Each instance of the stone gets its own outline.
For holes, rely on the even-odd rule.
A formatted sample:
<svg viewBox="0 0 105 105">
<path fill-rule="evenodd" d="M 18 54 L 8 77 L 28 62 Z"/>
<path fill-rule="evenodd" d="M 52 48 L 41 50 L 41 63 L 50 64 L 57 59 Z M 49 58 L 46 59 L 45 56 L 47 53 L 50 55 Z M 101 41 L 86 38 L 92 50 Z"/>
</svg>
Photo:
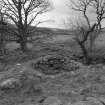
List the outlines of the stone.
<svg viewBox="0 0 105 105">
<path fill-rule="evenodd" d="M 94 105 L 102 105 L 102 104 L 98 98 L 92 97 L 87 97 L 86 100 L 89 101 L 87 102 L 94 103 Z M 93 104 L 92 104 L 92 105 L 93 105 Z"/>
<path fill-rule="evenodd" d="M 62 103 L 60 99 L 56 96 L 49 96 L 48 99 L 47 97 L 43 103 L 43 105 L 61 105 Z"/>
<path fill-rule="evenodd" d="M 76 102 L 70 105 L 87 105 L 89 105 L 85 103 L 87 102 L 83 101 L 78 101 L 80 102 Z"/>
<path fill-rule="evenodd" d="M 87 97 L 86 101 L 87 99 L 88 102 L 95 103 L 91 105 L 103 105 L 104 102 L 105 104 L 105 100 L 102 96 L 101 98 L 99 97 L 100 98 L 91 97 Z"/>
<path fill-rule="evenodd" d="M 90 105 L 103 105 L 99 99 L 93 97 L 89 97 L 91 98 L 88 98 L 87 102 L 88 101 L 89 104 L 90 102 Z"/>
<path fill-rule="evenodd" d="M 89 97 L 85 100 L 87 101 L 82 101 L 76 102 L 70 105 L 103 105 L 97 98 L 91 97 Z"/>
<path fill-rule="evenodd" d="M 7 79 L 1 82 L 0 87 L 1 91 L 2 90 L 15 89 L 21 87 L 21 83 L 20 80 L 14 78 L 11 78 Z"/>
</svg>

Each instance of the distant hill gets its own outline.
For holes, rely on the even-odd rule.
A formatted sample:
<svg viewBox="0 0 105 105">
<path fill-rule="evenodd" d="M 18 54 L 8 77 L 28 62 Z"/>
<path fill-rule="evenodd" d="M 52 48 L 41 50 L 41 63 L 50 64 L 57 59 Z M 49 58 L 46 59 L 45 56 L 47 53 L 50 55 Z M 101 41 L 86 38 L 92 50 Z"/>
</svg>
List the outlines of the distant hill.
<svg viewBox="0 0 105 105">
<path fill-rule="evenodd" d="M 70 30 L 62 29 L 54 28 L 40 27 L 32 27 L 35 29 L 36 33 L 38 32 L 41 33 L 45 34 L 43 33 L 47 34 L 51 34 L 60 35 L 58 34 L 63 35 L 68 35 L 72 32 Z"/>
<path fill-rule="evenodd" d="M 33 31 L 29 36 L 29 37 L 33 36 L 46 35 L 68 35 L 72 32 L 71 31 L 63 29 L 51 28 L 42 27 L 38 27 L 30 26 L 30 29 L 28 30 L 33 30 Z M 7 24 L 9 23 L 2 25 L 1 23 L 0 26 L 0 30 L 2 33 L 3 31 L 7 40 L 16 40 L 17 38 L 15 31 L 16 33 L 16 26 L 12 24 Z"/>
</svg>

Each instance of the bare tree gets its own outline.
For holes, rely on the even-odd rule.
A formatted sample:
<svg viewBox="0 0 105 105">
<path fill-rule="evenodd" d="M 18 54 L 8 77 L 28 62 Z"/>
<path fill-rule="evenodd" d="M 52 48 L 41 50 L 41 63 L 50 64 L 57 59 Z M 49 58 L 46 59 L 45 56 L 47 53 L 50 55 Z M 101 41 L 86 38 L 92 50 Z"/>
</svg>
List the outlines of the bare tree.
<svg viewBox="0 0 105 105">
<path fill-rule="evenodd" d="M 8 28 L 5 16 L 4 15 L 2 12 L 2 6 L 0 9 L 0 54 L 2 55 L 6 54 L 5 44 L 6 40 L 5 36 L 7 35 L 5 35 L 8 30 Z"/>
<path fill-rule="evenodd" d="M 78 12 L 82 14 L 82 19 L 83 19 L 86 26 L 85 28 L 83 24 L 83 26 L 79 24 L 77 25 L 78 35 L 77 33 L 75 39 L 78 44 L 80 47 L 82 51 L 85 58 L 87 64 L 89 64 L 91 61 L 89 56 L 88 51 L 86 44 L 86 43 L 90 38 L 90 47 L 91 49 L 95 40 L 98 36 L 100 31 L 101 31 L 102 27 L 101 25 L 103 20 L 105 19 L 105 0 L 79 0 L 75 1 L 71 0 L 72 4 L 72 8 L 73 10 Z M 90 16 L 91 13 L 89 13 L 93 10 L 94 11 L 94 15 L 93 20 L 95 21 L 91 21 Z"/>
<path fill-rule="evenodd" d="M 21 47 L 22 51 L 25 51 L 27 48 L 26 44 L 27 42 L 27 38 L 30 33 L 31 31 L 32 33 L 32 29 L 30 29 L 30 25 L 33 24 L 36 18 L 43 13 L 46 12 L 51 9 L 50 6 L 51 8 L 50 2 L 46 0 L 1 0 L 0 5 L 1 6 L 3 6 L 3 11 L 1 12 L 5 14 L 4 15 L 8 17 L 12 23 L 13 22 L 16 26 L 17 28 L 17 32 L 15 34 L 17 35 L 18 39 L 19 42 Z M 35 24 L 35 26 L 41 23 L 42 22 L 39 22 Z"/>
</svg>

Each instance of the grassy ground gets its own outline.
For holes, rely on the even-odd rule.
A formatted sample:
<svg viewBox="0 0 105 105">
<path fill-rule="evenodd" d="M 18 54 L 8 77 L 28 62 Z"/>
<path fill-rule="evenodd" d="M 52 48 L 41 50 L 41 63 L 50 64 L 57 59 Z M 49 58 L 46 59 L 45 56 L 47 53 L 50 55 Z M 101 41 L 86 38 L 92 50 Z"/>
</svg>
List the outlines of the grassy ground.
<svg viewBox="0 0 105 105">
<path fill-rule="evenodd" d="M 20 71 L 25 71 L 27 76 L 28 80 L 25 81 L 25 85 L 21 88 L 16 91 L 12 90 L 6 91 L 5 92 L 0 90 L 0 105 L 34 105 L 43 104 L 39 102 L 45 97 L 54 96 L 58 97 L 61 101 L 63 105 L 68 105 L 68 103 L 73 103 L 81 101 L 86 101 L 88 97 L 92 97 L 100 99 L 102 98 L 105 99 L 105 68 L 104 64 L 93 65 L 87 66 L 80 64 L 79 63 L 79 68 L 76 70 L 61 73 L 57 75 L 46 75 L 34 69 L 31 64 L 36 61 L 37 58 L 47 55 L 56 54 L 67 56 L 69 59 L 75 52 L 75 54 L 80 53 L 80 50 L 76 43 L 70 38 L 65 36 L 61 37 L 62 36 L 57 36 L 52 39 L 42 42 L 34 42 L 32 51 L 28 51 L 27 53 L 23 54 L 21 51 L 17 50 L 14 51 L 15 47 L 19 45 L 13 46 L 15 45 L 14 43 L 8 44 L 8 46 L 11 51 L 8 55 L 4 56 L 5 60 L 4 58 L 0 66 L 0 83 L 1 83 L 3 79 L 9 78 L 13 77 L 16 78 L 20 77 Z M 100 46 L 104 45 L 104 40 L 102 41 L 103 37 L 102 39 L 98 40 L 96 44 Z M 98 54 L 103 54 L 104 50 L 102 50 L 102 53 L 100 53 L 101 51 L 97 50 Z M 19 63 L 22 65 L 17 65 L 15 64 Z M 102 45 L 99 43 L 102 42 Z M 78 104 L 81 105 L 83 104 Z"/>
</svg>

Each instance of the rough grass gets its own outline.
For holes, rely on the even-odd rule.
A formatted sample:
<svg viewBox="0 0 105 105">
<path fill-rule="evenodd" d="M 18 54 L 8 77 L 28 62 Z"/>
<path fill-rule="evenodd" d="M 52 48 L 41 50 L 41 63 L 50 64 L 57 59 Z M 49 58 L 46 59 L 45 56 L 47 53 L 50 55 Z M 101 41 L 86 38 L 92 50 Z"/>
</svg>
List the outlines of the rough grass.
<svg viewBox="0 0 105 105">
<path fill-rule="evenodd" d="M 80 101 L 83 101 L 87 99 L 87 97 L 94 97 L 98 98 L 98 99 L 102 97 L 105 99 L 105 67 L 103 64 L 93 65 L 87 66 L 80 64 L 80 68 L 78 70 L 69 72 L 64 72 L 60 74 L 56 75 L 50 75 L 52 76 L 45 75 L 32 68 L 31 63 L 37 59 L 38 58 L 50 54 L 48 55 L 57 54 L 67 56 L 69 59 L 74 53 L 76 54 L 80 54 L 81 52 L 77 44 L 72 40 L 67 40 L 69 39 L 64 37 L 63 38 L 63 39 L 58 39 L 61 41 L 54 41 L 54 43 L 48 41 L 47 44 L 44 40 L 44 42 L 34 42 L 33 45 L 33 49 L 25 53 L 23 53 L 19 50 L 13 50 L 16 46 L 15 47 L 11 47 L 8 55 L 4 56 L 5 57 L 1 59 L 2 61 L 0 67 L 0 81 L 3 76 L 4 79 L 8 77 L 18 77 L 19 75 L 18 76 L 19 71 L 25 70 L 26 71 L 26 75 L 28 75 L 28 78 L 26 82 L 24 87 L 17 91 L 10 91 L 4 92 L 0 90 L 0 105 L 33 105 L 40 102 L 44 97 L 55 96 L 60 97 L 58 98 L 62 101 L 63 105 L 67 105 L 68 102 L 72 103 Z M 100 41 L 96 43 L 95 55 L 96 53 L 98 57 L 100 55 L 104 55 L 105 50 L 101 47 L 97 47 L 102 45 L 100 43 L 101 41 L 103 46 L 104 40 L 98 40 Z M 17 63 L 21 63 L 21 67 L 16 65 Z M 34 87 L 31 86 L 34 85 Z M 65 38 L 65 42 L 64 39 L 64 38 Z"/>
<path fill-rule="evenodd" d="M 41 78 L 35 76 L 37 73 L 31 67 L 29 62 L 25 63 L 23 63 L 20 68 L 17 69 L 17 72 L 17 73 L 13 74 L 15 73 L 10 69 L 10 71 L 0 72 L 4 74 L 0 74 L 2 75 L 7 75 L 8 72 L 8 76 L 15 76 L 18 74 L 18 71 L 21 71 L 25 66 L 25 69 L 27 72 L 30 79 L 26 82 L 25 87 L 18 91 L 11 91 L 5 92 L 5 93 L 1 91 L 0 94 L 0 104 L 3 105 L 9 105 L 14 104 L 18 105 L 19 104 L 23 104 L 28 105 L 33 103 L 33 104 L 37 103 L 42 99 L 45 97 L 54 96 L 56 96 L 60 98 L 62 102 L 67 104 L 69 102 L 73 103 L 76 102 L 86 100 L 87 97 L 95 97 L 100 98 L 105 96 L 105 80 L 104 76 L 105 74 L 105 70 L 104 65 L 90 66 L 81 66 L 81 68 L 75 71 L 71 72 L 65 72 L 61 74 L 53 76 L 49 76 L 42 74 Z M 35 89 L 34 91 L 32 87 L 30 86 L 33 84 Z M 34 76 L 32 79 L 31 77 L 34 75 Z M 16 70 L 14 71 L 16 72 Z"/>
</svg>

